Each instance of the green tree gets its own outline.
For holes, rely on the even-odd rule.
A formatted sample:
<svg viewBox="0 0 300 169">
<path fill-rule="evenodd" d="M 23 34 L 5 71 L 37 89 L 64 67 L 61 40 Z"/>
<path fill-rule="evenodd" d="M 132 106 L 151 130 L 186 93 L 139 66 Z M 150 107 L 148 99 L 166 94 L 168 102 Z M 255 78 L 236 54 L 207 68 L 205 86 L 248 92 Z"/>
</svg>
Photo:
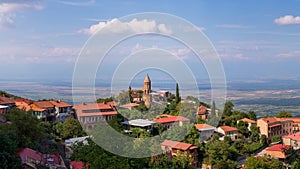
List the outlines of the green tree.
<svg viewBox="0 0 300 169">
<path fill-rule="evenodd" d="M 239 128 L 240 133 L 241 133 L 246 137 L 248 137 L 250 133 L 248 129 L 248 123 L 241 121 L 240 120 L 238 124 L 237 125 L 238 130 Z"/>
<path fill-rule="evenodd" d="M 248 114 L 249 118 L 252 120 L 256 121 L 257 119 L 257 117 L 254 111 L 249 111 Z"/>
<path fill-rule="evenodd" d="M 267 139 L 266 135 L 262 134 L 264 135 L 261 135 L 260 142 L 262 145 L 267 145 Z"/>
<path fill-rule="evenodd" d="M 282 163 L 278 160 L 271 158 L 265 157 L 259 158 L 252 156 L 251 156 L 247 158 L 245 162 L 245 169 L 277 169 L 282 169 L 284 168 Z"/>
<path fill-rule="evenodd" d="M 275 116 L 278 118 L 287 118 L 292 117 L 291 113 L 284 111 L 286 110 L 282 110 Z"/>
<path fill-rule="evenodd" d="M 279 136 L 275 136 L 273 137 L 272 137 L 271 141 L 272 143 L 276 142 L 280 142 L 281 141 L 281 137 Z"/>
<path fill-rule="evenodd" d="M 250 127 L 251 133 L 250 137 L 253 142 L 258 142 L 259 140 L 259 127 L 258 127 L 254 124 L 253 123 Z"/>
<path fill-rule="evenodd" d="M 232 114 L 233 109 L 234 105 L 233 104 L 231 101 L 227 101 L 224 106 L 223 115 L 223 116 L 227 117 L 225 116 L 231 116 Z"/>
<path fill-rule="evenodd" d="M 8 119 L 11 121 L 11 125 L 9 126 L 12 131 L 16 133 L 18 140 L 18 146 L 16 147 L 22 148 L 26 147 L 35 148 L 41 140 L 46 139 L 47 137 L 47 133 L 45 132 L 45 128 L 43 128 L 41 124 L 40 126 L 40 121 L 33 117 L 30 112 L 26 112 L 26 111 L 15 108 L 11 109 L 8 115 Z"/>
<path fill-rule="evenodd" d="M 178 104 L 181 100 L 179 92 L 179 87 L 177 82 L 176 84 L 176 89 L 175 102 Z"/>
<path fill-rule="evenodd" d="M 68 138 L 79 137 L 84 135 L 84 132 L 81 125 L 79 121 L 71 117 L 69 117 L 64 121 L 63 126 L 63 128 L 62 135 L 64 139 Z"/>
<path fill-rule="evenodd" d="M 18 142 L 17 134 L 12 131 L 5 131 L 2 129 L 1 128 L 0 139 L 0 168 L 5 169 L 9 169 L 13 168 L 17 169 L 18 168 L 22 168 L 21 164 L 21 160 L 19 156 L 16 155 L 17 148 Z"/>
<path fill-rule="evenodd" d="M 109 102 L 113 101 L 113 98 L 111 97 L 107 98 L 98 98 L 96 102 L 99 103 Z"/>
</svg>

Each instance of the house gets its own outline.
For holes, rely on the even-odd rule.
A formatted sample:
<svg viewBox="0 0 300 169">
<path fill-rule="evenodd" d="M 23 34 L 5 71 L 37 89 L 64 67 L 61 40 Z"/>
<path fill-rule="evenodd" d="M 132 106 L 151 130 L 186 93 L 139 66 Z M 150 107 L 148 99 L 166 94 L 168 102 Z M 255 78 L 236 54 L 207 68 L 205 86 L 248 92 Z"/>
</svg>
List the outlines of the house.
<svg viewBox="0 0 300 169">
<path fill-rule="evenodd" d="M 91 137 L 89 136 L 86 136 L 82 137 L 72 138 L 65 140 L 65 146 L 66 144 L 65 148 L 66 158 L 71 158 L 71 157 L 73 153 L 72 147 L 78 143 L 83 143 L 81 144 L 86 145 L 88 144 L 88 140 L 87 139 Z"/>
<path fill-rule="evenodd" d="M 148 132 L 152 132 L 154 124 L 155 124 L 155 122 L 144 119 L 133 119 L 135 120 L 126 121 L 121 123 L 127 126 L 127 130 L 126 128 L 125 133 L 131 133 L 130 128 L 139 128 L 144 129 Z"/>
<path fill-rule="evenodd" d="M 167 129 L 173 126 L 181 126 L 185 123 L 188 123 L 189 121 L 190 120 L 186 118 L 181 116 L 177 116 L 165 115 L 160 115 L 158 119 L 154 120 L 153 121 L 153 122 L 158 123 L 163 125 L 163 127 Z"/>
<path fill-rule="evenodd" d="M 55 121 L 55 110 L 54 105 L 49 102 L 51 101 L 36 101 L 34 102 L 30 105 L 33 111 L 32 114 L 42 118 L 43 119 L 45 119 L 47 121 Z"/>
<path fill-rule="evenodd" d="M 180 142 L 169 140 L 165 140 L 161 143 L 161 147 L 164 154 L 168 155 L 171 160 L 173 156 L 187 156 L 193 159 L 192 163 L 191 164 L 192 166 L 197 167 L 198 165 L 198 147 L 194 145 L 182 142 Z"/>
<path fill-rule="evenodd" d="M 236 140 L 237 138 L 237 136 L 239 133 L 238 129 L 234 127 L 228 126 L 221 126 L 217 128 L 217 132 L 222 134 L 224 136 L 220 138 L 220 140 L 224 140 L 224 137 L 227 136 L 231 138 L 231 140 Z"/>
<path fill-rule="evenodd" d="M 61 156 L 57 153 L 55 155 L 53 154 L 44 154 L 37 151 L 33 150 L 29 148 L 26 148 L 22 150 L 16 153 L 18 154 L 16 155 L 20 156 L 22 162 L 23 168 L 35 169 L 39 168 L 43 168 L 47 167 L 50 168 L 54 168 L 67 169 Z"/>
<path fill-rule="evenodd" d="M 292 133 L 299 132 L 300 130 L 300 118 L 294 117 L 290 117 L 292 118 L 275 118 L 280 121 L 291 120 L 293 121 L 293 126 L 292 131 L 293 129 Z"/>
<path fill-rule="evenodd" d="M 237 121 L 237 125 L 240 121 L 242 121 L 248 124 L 248 130 L 251 131 L 251 127 L 252 125 L 256 125 L 256 121 L 246 118 L 244 118 L 242 119 Z"/>
<path fill-rule="evenodd" d="M 211 126 L 207 124 L 195 124 L 195 128 L 200 132 L 200 136 L 199 136 L 202 141 L 205 141 L 209 139 L 212 135 L 216 129 L 216 127 Z"/>
<path fill-rule="evenodd" d="M 201 105 L 203 106 L 198 107 L 197 111 L 196 116 L 203 120 L 209 119 L 208 118 L 209 114 L 211 113 L 211 109 L 209 109 L 205 106 Z"/>
<path fill-rule="evenodd" d="M 262 135 L 265 134 L 269 141 L 275 136 L 280 136 L 280 137 L 287 134 L 292 134 L 293 130 L 293 121 L 291 120 L 280 119 L 273 117 L 269 117 L 271 118 L 262 118 L 258 120 L 257 121 L 257 127 L 261 128 L 260 129 L 260 134 Z"/>
<path fill-rule="evenodd" d="M 72 105 L 69 104 L 60 100 L 50 100 L 52 101 L 48 101 L 53 105 L 54 105 L 55 112 L 57 120 L 58 119 L 60 120 L 58 121 L 63 121 L 73 113 L 75 113 L 72 110 Z"/>
<path fill-rule="evenodd" d="M 30 104 L 30 100 L 29 102 L 25 99 L 17 99 L 16 101 L 15 99 L 15 104 L 18 109 L 27 111 L 31 110 Z"/>
<path fill-rule="evenodd" d="M 300 147 L 300 132 L 296 132 L 298 133 L 295 133 L 283 136 L 282 138 L 283 144 L 288 145 L 293 147 L 293 149 L 298 150 Z"/>
<path fill-rule="evenodd" d="M 120 108 L 132 110 L 140 105 L 136 103 L 127 103 L 129 104 L 121 105 L 118 107 Z"/>
<path fill-rule="evenodd" d="M 7 114 L 9 109 L 9 106 L 1 105 L 0 106 L 0 115 L 3 114 Z"/>
<path fill-rule="evenodd" d="M 0 110 L 0 114 L 7 114 L 8 112 L 11 108 L 15 107 L 15 103 L 13 99 L 2 96 L 0 96 L 0 105 L 2 105 L 2 109 Z M 5 107 L 6 106 L 8 107 Z"/>
<path fill-rule="evenodd" d="M 102 122 L 111 120 L 112 118 L 118 114 L 114 107 L 114 105 L 112 105 L 109 103 L 91 103 L 89 104 L 83 103 L 73 106 L 74 110 L 75 108 L 76 115 L 78 119 L 84 128 L 91 129 L 92 129 L 98 124 Z"/>
<path fill-rule="evenodd" d="M 85 166 L 84 163 L 80 161 L 71 161 L 70 164 L 70 169 L 88 169 L 88 168 L 90 164 L 88 163 L 87 162 Z"/>
<path fill-rule="evenodd" d="M 280 144 L 276 144 L 266 149 L 266 155 L 270 156 L 274 158 L 281 159 L 285 159 L 291 154 L 287 151 L 292 150 L 292 147 L 288 145 Z"/>
</svg>

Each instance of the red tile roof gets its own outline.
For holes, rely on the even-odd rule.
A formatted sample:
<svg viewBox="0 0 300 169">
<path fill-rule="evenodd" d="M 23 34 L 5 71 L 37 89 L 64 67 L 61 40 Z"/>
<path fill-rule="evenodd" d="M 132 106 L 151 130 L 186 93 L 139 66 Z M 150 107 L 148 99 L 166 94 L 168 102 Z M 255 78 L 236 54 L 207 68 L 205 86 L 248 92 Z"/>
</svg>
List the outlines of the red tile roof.
<svg viewBox="0 0 300 169">
<path fill-rule="evenodd" d="M 29 111 L 31 109 L 30 105 L 25 102 L 21 101 L 22 102 L 16 101 L 15 103 L 18 109 L 25 109 L 25 111 Z"/>
<path fill-rule="evenodd" d="M 237 131 L 238 131 L 238 129 L 234 127 L 228 126 L 222 126 L 218 127 L 221 128 L 224 132 Z"/>
<path fill-rule="evenodd" d="M 84 163 L 80 161 L 71 161 L 70 164 L 71 169 L 83 169 L 84 168 Z M 89 164 L 90 163 L 86 163 L 86 166 L 85 167 L 88 168 Z"/>
<path fill-rule="evenodd" d="M 117 111 L 114 110 L 112 106 L 106 103 L 91 103 L 89 104 L 79 104 L 74 106 L 74 109 L 76 109 L 76 112 L 78 117 L 85 116 L 96 116 L 113 115 L 117 115 Z"/>
<path fill-rule="evenodd" d="M 274 145 L 266 149 L 268 151 L 276 151 L 285 152 L 283 151 L 293 148 L 291 146 L 282 144 L 278 144 Z"/>
<path fill-rule="evenodd" d="M 39 163 L 43 164 L 60 165 L 62 164 L 62 162 L 58 153 L 56 155 L 50 154 L 43 154 L 37 151 L 33 150 L 29 148 L 26 148 L 22 150 L 18 152 L 17 151 L 17 155 L 19 155 L 21 159 L 23 164 L 26 163 L 28 158 L 30 158 L 38 162 Z M 53 161 L 48 161 L 49 158 L 53 159 Z"/>
<path fill-rule="evenodd" d="M 3 104 L 13 104 L 16 102 L 14 100 L 3 96 L 0 96 L 0 105 Z"/>
<path fill-rule="evenodd" d="M 292 140 L 295 140 L 300 141 L 300 132 L 299 132 L 292 134 L 283 136 L 282 138 L 288 138 Z"/>
<path fill-rule="evenodd" d="M 247 123 L 256 124 L 256 121 L 246 118 L 244 118 L 238 121 L 242 121 Z"/>
<path fill-rule="evenodd" d="M 65 107 L 69 107 L 73 106 L 65 102 L 58 100 L 51 100 L 53 101 L 48 101 L 53 105 L 61 108 Z"/>
<path fill-rule="evenodd" d="M 214 129 L 214 127 L 207 124 L 195 124 L 195 126 L 197 130 L 206 129 L 212 129 L 210 128 Z"/>
<path fill-rule="evenodd" d="M 163 140 L 165 141 L 161 143 L 162 146 L 171 147 L 172 149 L 176 149 L 185 151 L 192 148 L 192 149 L 197 148 L 199 147 L 195 146 L 191 145 L 193 144 L 183 143 L 185 142 L 180 142 L 169 140 Z"/>
<path fill-rule="evenodd" d="M 183 121 L 186 122 L 190 120 L 186 118 L 181 116 L 169 116 L 167 117 L 163 117 L 152 121 L 154 121 L 154 122 L 163 124 L 166 123 L 171 123 L 179 121 Z"/>
</svg>

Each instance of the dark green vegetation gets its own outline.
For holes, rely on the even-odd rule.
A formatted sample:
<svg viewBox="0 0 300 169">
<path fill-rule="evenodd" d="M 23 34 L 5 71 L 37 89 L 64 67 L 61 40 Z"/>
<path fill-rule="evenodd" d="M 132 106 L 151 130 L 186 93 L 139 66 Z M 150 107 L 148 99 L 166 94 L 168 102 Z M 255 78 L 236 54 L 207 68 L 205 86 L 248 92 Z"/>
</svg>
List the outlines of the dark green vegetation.
<svg viewBox="0 0 300 169">
<path fill-rule="evenodd" d="M 9 114 L 5 116 L 12 124 L 8 124 L 0 125 L 0 168 L 5 168 L 9 169 L 14 168 L 20 168 L 21 164 L 21 159 L 15 153 L 25 148 L 30 148 L 38 151 L 43 153 L 47 153 L 54 154 L 58 152 L 61 154 L 63 151 L 63 144 L 60 140 L 60 138 L 64 138 L 75 137 L 81 136 L 85 134 L 82 129 L 79 123 L 76 119 L 72 118 L 68 118 L 64 123 L 52 123 L 41 121 L 32 116 L 31 112 L 25 112 L 24 110 L 20 110 L 16 108 L 14 108 L 9 111 Z"/>
</svg>

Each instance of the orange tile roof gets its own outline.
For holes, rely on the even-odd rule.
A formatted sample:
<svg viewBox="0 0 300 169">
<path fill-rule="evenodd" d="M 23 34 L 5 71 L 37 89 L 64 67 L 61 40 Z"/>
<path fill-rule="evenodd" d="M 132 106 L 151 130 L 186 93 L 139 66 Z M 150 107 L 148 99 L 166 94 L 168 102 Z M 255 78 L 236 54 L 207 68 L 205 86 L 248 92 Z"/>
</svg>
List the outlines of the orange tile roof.
<svg viewBox="0 0 300 169">
<path fill-rule="evenodd" d="M 38 112 L 42 112 L 46 110 L 46 109 L 41 108 L 36 106 L 35 104 L 31 104 L 30 107 L 31 110 Z"/>
<path fill-rule="evenodd" d="M 37 102 L 33 102 L 33 104 L 40 108 L 44 109 L 53 108 L 54 108 L 54 105 L 49 102 L 51 101 L 35 101 Z"/>
<path fill-rule="evenodd" d="M 222 126 L 218 127 L 221 128 L 224 132 L 237 131 L 238 131 L 238 129 L 234 127 L 228 126 Z"/>
<path fill-rule="evenodd" d="M 267 123 L 273 123 L 279 121 L 274 117 L 271 117 L 267 118 L 262 118 L 260 119 Z"/>
<path fill-rule="evenodd" d="M 53 105 L 61 108 L 64 107 L 69 107 L 73 106 L 65 102 L 58 100 L 50 100 L 52 101 L 48 101 Z"/>
<path fill-rule="evenodd" d="M 300 141 L 300 132 L 299 132 L 292 134 L 283 136 L 282 138 L 288 138 L 292 140 L 295 140 Z"/>
<path fill-rule="evenodd" d="M 295 118 L 297 117 L 293 118 L 276 118 L 280 121 L 285 120 L 283 121 L 290 120 L 291 120 L 295 123 L 300 123 L 300 118 Z"/>
<path fill-rule="evenodd" d="M 274 145 L 266 149 L 268 151 L 276 151 L 285 152 L 283 151 L 293 148 L 291 146 L 282 144 L 278 144 Z"/>
<path fill-rule="evenodd" d="M 256 124 L 256 121 L 246 118 L 244 118 L 238 121 L 242 121 L 247 123 Z"/>
<path fill-rule="evenodd" d="M 176 149 L 185 151 L 192 148 L 193 146 L 193 150 L 195 148 L 199 148 L 196 146 L 191 145 L 193 144 L 183 143 L 185 142 L 180 142 L 169 140 L 163 140 L 165 141 L 161 143 L 162 146 L 171 147 L 172 149 Z"/>
<path fill-rule="evenodd" d="M 30 105 L 25 102 L 21 101 L 23 102 L 16 101 L 18 102 L 15 102 L 16 105 L 18 109 L 25 109 L 25 111 L 29 111 L 31 109 Z"/>
<path fill-rule="evenodd" d="M 74 109 L 76 109 L 77 116 L 96 116 L 113 115 L 117 115 L 117 111 L 114 110 L 111 105 L 110 105 L 106 103 L 92 103 L 88 104 L 79 104 L 74 106 Z"/>
<path fill-rule="evenodd" d="M 203 129 L 207 129 L 216 128 L 207 124 L 195 124 L 196 129 L 200 130 Z"/>
<path fill-rule="evenodd" d="M 163 124 L 164 123 L 171 123 L 179 121 L 183 121 L 185 122 L 190 120 L 186 118 L 181 116 L 169 116 L 167 117 L 163 117 L 152 121 L 154 121 L 154 122 Z"/>
<path fill-rule="evenodd" d="M 197 114 L 200 115 L 205 114 L 207 111 L 207 107 L 205 106 L 200 106 L 198 109 Z"/>
</svg>

